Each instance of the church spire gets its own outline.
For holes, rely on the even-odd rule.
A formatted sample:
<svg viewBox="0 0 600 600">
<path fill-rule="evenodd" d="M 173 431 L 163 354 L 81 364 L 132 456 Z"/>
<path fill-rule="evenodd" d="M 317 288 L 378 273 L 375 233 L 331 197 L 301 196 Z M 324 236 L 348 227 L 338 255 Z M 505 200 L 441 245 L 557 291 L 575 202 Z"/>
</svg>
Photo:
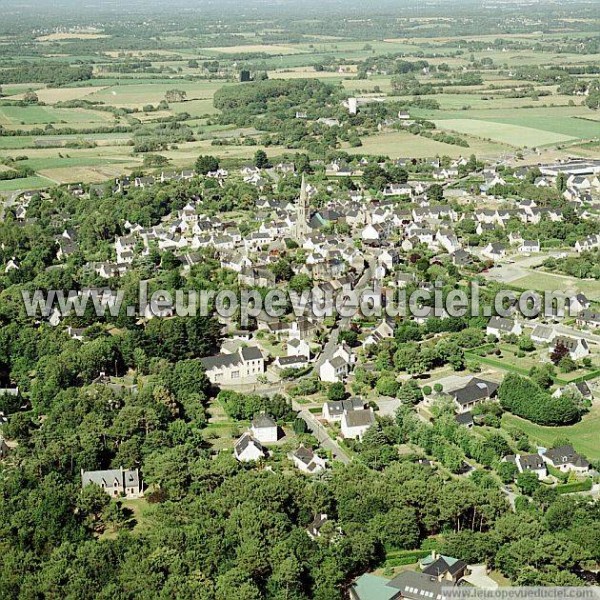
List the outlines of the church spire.
<svg viewBox="0 0 600 600">
<path fill-rule="evenodd" d="M 296 240 L 301 241 L 308 235 L 309 229 L 308 225 L 309 207 L 309 200 L 307 186 L 304 172 L 302 176 L 300 195 L 297 205 L 296 214 Z"/>
</svg>

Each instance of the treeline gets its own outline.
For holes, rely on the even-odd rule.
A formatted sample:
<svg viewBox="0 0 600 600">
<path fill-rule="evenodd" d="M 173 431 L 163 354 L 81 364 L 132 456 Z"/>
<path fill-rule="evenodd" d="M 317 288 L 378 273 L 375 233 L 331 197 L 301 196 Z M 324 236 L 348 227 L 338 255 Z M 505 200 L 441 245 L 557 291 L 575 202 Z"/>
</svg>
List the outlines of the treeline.
<svg viewBox="0 0 600 600">
<path fill-rule="evenodd" d="M 516 415 L 540 425 L 561 426 L 573 424 L 581 418 L 581 411 L 573 399 L 566 395 L 555 397 L 532 380 L 515 374 L 509 374 L 505 378 L 499 388 L 498 395 L 502 408 Z"/>
<path fill-rule="evenodd" d="M 22 62 L 16 67 L 8 69 L 0 70 L 0 84 L 15 83 L 44 83 L 51 86 L 59 86 L 79 81 L 90 80 L 92 77 L 93 70 L 91 66 L 71 66 L 70 64 L 62 62 L 50 62 L 38 63 Z"/>
</svg>

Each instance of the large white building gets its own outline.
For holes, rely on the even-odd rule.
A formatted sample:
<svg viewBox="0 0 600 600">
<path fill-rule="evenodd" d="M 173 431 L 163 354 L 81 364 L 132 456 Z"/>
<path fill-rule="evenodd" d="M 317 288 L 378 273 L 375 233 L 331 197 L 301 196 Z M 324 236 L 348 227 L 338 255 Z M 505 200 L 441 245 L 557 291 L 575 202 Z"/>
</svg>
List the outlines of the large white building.
<svg viewBox="0 0 600 600">
<path fill-rule="evenodd" d="M 232 383 L 240 383 L 245 380 L 254 380 L 259 376 L 265 373 L 265 364 L 264 357 L 260 349 L 256 347 L 243 347 L 235 353 L 229 354 L 219 354 L 201 359 L 201 362 L 211 383 L 215 384 Z"/>
</svg>

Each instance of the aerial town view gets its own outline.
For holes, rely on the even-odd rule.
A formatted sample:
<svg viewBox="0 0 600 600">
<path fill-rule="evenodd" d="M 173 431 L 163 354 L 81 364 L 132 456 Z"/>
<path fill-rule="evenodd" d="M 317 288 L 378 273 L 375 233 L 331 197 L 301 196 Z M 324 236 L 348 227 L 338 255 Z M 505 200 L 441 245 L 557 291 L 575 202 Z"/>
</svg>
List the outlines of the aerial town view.
<svg viewBox="0 0 600 600">
<path fill-rule="evenodd" d="M 600 600 L 600 0 L 219 0 L 116 0 L 85 4 L 72 0 L 0 1 L 0 600 L 434 600 L 473 599 Z"/>
</svg>

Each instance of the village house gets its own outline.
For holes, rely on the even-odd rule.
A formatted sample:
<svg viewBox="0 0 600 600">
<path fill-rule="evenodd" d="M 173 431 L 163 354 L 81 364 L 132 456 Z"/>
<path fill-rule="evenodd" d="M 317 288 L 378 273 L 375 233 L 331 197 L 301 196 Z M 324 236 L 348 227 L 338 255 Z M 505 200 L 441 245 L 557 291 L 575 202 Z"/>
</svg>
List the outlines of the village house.
<svg viewBox="0 0 600 600">
<path fill-rule="evenodd" d="M 136 499 L 143 496 L 143 488 L 138 469 L 124 469 L 121 466 L 119 469 L 88 471 L 81 470 L 82 489 L 91 484 L 96 484 L 112 497 L 119 497 L 123 496 L 129 499 Z"/>
<path fill-rule="evenodd" d="M 497 383 L 473 377 L 466 385 L 461 388 L 455 390 L 450 393 L 458 413 L 465 413 L 471 411 L 473 407 L 480 403 L 495 397 L 499 386 Z"/>
<path fill-rule="evenodd" d="M 250 433 L 246 432 L 237 440 L 234 446 L 234 457 L 240 462 L 249 462 L 261 460 L 267 456 L 266 450 L 262 446 L 259 441 L 254 439 Z"/>
<path fill-rule="evenodd" d="M 346 439 L 357 439 L 362 440 L 362 437 L 369 427 L 375 423 L 375 419 L 373 409 L 371 407 L 364 409 L 348 410 L 344 410 L 341 420 L 341 430 L 342 436 Z"/>
<path fill-rule="evenodd" d="M 590 468 L 590 463 L 578 454 L 570 444 L 549 449 L 543 453 L 542 457 L 544 461 L 553 467 L 563 472 L 567 472 L 572 471 L 579 474 L 586 474 Z"/>
<path fill-rule="evenodd" d="M 568 349 L 570 358 L 573 360 L 579 360 L 589 355 L 590 353 L 588 344 L 586 339 L 580 338 L 575 338 L 567 336 L 558 336 L 554 338 L 550 353 L 556 352 L 556 346 L 562 345 Z"/>
<path fill-rule="evenodd" d="M 490 318 L 490 320 L 487 325 L 486 330 L 486 335 L 493 335 L 499 339 L 508 334 L 513 334 L 518 336 L 522 334 L 522 327 L 519 321 L 507 318 L 496 316 Z"/>
<path fill-rule="evenodd" d="M 212 384 L 233 383 L 240 383 L 246 379 L 253 379 L 265 373 L 265 362 L 264 357 L 260 349 L 256 347 L 243 347 L 237 353 L 231 354 L 220 354 L 200 359 L 200 360 L 206 371 L 207 376 Z"/>
<path fill-rule="evenodd" d="M 576 319 L 576 322 L 579 327 L 588 327 L 591 329 L 596 329 L 600 328 L 600 312 L 596 311 L 592 309 L 585 309 L 579 313 Z"/>
<path fill-rule="evenodd" d="M 314 474 L 324 471 L 326 468 L 327 461 L 319 456 L 310 448 L 300 445 L 298 449 L 288 454 L 288 457 L 301 472 L 308 474 Z"/>
<path fill-rule="evenodd" d="M 269 416 L 265 414 L 260 414 L 253 418 L 250 428 L 250 431 L 253 438 L 263 444 L 275 442 L 278 440 L 278 432 L 279 430 L 276 422 Z"/>
<path fill-rule="evenodd" d="M 536 474 L 539 479 L 544 479 L 547 475 L 547 471 L 546 464 L 543 459 L 539 454 L 532 454 L 522 455 L 518 454 L 516 455 L 508 455 L 504 457 L 503 462 L 513 463 L 516 466 L 519 473 L 528 472 L 532 472 Z"/>
<path fill-rule="evenodd" d="M 364 410 L 364 401 L 358 397 L 353 397 L 345 400 L 331 401 L 326 402 L 323 406 L 322 413 L 322 418 L 330 423 L 335 422 L 340 422 L 345 411 Z"/>
</svg>

